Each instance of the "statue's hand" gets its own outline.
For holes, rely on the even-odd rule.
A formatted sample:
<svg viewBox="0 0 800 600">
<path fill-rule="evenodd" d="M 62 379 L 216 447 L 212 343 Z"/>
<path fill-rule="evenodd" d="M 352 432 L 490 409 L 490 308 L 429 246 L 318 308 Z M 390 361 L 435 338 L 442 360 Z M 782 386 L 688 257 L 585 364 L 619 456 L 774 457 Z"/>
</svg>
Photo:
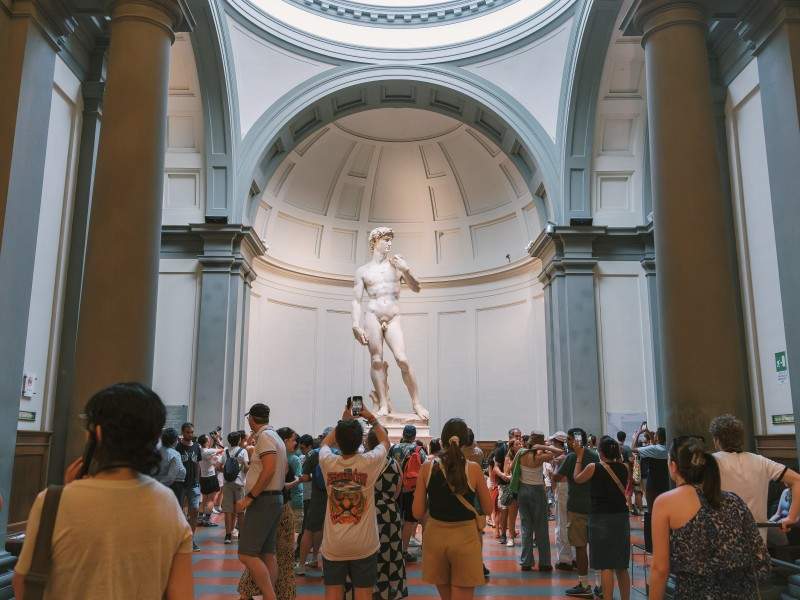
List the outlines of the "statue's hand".
<svg viewBox="0 0 800 600">
<path fill-rule="evenodd" d="M 366 333 L 360 326 L 354 325 L 352 328 L 353 333 L 355 338 L 360 344 L 365 345 L 368 343 Z"/>
<path fill-rule="evenodd" d="M 400 271 L 404 273 L 408 271 L 410 267 L 402 255 L 393 255 L 390 259 L 391 264 Z"/>
</svg>

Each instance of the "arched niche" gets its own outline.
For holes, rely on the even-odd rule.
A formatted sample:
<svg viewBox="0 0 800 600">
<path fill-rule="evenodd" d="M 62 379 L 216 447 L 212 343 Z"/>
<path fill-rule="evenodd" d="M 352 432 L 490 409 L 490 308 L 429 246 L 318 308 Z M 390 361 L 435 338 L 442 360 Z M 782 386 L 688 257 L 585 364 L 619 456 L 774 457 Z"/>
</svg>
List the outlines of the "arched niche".
<svg viewBox="0 0 800 600">
<path fill-rule="evenodd" d="M 342 116 L 381 107 L 409 107 L 440 112 L 479 130 L 500 147 L 516 165 L 531 190 L 541 223 L 560 219 L 559 192 L 555 145 L 535 118 L 514 99 L 485 80 L 459 69 L 424 66 L 360 66 L 337 68 L 308 80 L 285 95 L 263 114 L 242 141 L 237 172 L 237 201 L 241 203 L 234 215 L 246 223 L 252 223 L 258 203 L 253 201 L 287 154 L 310 135 Z"/>
</svg>

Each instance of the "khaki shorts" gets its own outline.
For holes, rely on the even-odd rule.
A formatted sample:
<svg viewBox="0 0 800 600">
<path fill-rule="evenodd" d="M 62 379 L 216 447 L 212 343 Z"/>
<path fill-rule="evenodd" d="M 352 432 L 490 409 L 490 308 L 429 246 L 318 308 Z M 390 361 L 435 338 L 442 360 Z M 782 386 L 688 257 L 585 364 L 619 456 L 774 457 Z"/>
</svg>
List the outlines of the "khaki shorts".
<svg viewBox="0 0 800 600">
<path fill-rule="evenodd" d="M 474 587 L 486 584 L 483 569 L 481 539 L 474 520 L 450 523 L 441 521 L 428 517 L 423 535 L 422 558 L 422 580 L 429 584 L 440 585 L 452 585 L 462 587 Z"/>
<path fill-rule="evenodd" d="M 224 513 L 235 513 L 235 504 L 244 498 L 244 487 L 233 482 L 226 482 L 223 484 L 222 493 L 223 493 L 221 505 Z"/>
<path fill-rule="evenodd" d="M 568 511 L 567 515 L 568 519 L 567 525 L 568 541 L 571 546 L 576 547 L 586 547 L 588 543 L 588 514 L 578 513 Z"/>
</svg>

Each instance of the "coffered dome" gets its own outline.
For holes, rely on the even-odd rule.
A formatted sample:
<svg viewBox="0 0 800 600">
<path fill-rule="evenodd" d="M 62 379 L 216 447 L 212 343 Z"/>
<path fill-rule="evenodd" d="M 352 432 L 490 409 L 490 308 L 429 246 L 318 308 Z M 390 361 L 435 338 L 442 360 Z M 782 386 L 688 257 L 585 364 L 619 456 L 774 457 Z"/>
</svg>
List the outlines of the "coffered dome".
<svg viewBox="0 0 800 600">
<path fill-rule="evenodd" d="M 509 157 L 482 133 L 449 117 L 434 112 L 407 108 L 381 108 L 346 116 L 308 136 L 285 159 L 270 180 L 262 196 L 254 225 L 269 247 L 267 259 L 303 271 L 350 278 L 355 268 L 368 259 L 367 235 L 374 226 L 391 226 L 395 231 L 394 251 L 406 256 L 421 277 L 448 279 L 507 269 L 528 260 L 524 246 L 540 232 L 542 225 L 530 187 Z"/>
</svg>

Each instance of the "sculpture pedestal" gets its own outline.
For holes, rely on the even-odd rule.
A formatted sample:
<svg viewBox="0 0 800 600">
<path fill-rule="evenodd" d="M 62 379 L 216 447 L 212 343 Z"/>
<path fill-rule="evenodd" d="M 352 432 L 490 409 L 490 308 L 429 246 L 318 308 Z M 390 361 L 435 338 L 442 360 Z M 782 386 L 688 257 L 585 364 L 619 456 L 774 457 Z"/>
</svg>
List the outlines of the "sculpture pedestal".
<svg viewBox="0 0 800 600">
<path fill-rule="evenodd" d="M 403 429 L 406 425 L 411 424 L 415 426 L 417 430 L 417 438 L 427 445 L 431 438 L 429 423 L 421 419 L 414 413 L 393 413 L 379 417 L 379 421 L 387 430 L 392 443 L 398 442 L 401 438 Z"/>
</svg>

